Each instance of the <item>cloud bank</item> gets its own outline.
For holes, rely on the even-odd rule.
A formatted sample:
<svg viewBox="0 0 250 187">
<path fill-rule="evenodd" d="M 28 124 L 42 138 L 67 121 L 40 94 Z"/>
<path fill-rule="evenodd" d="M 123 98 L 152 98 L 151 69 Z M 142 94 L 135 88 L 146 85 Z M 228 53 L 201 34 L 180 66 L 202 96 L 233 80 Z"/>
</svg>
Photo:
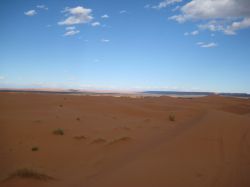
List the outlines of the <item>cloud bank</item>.
<svg viewBox="0 0 250 187">
<path fill-rule="evenodd" d="M 218 31 L 222 32 L 228 35 L 235 35 L 238 30 L 245 29 L 250 27 L 250 0 L 193 0 L 181 5 L 178 9 L 178 13 L 168 18 L 171 20 L 174 20 L 180 23 L 191 21 L 198 22 L 204 22 L 198 26 L 199 29 L 204 29 L 209 30 L 213 32 Z M 153 7 L 159 9 L 167 7 L 174 4 L 182 2 L 182 0 L 166 0 L 159 3 L 158 5 Z"/>
</svg>

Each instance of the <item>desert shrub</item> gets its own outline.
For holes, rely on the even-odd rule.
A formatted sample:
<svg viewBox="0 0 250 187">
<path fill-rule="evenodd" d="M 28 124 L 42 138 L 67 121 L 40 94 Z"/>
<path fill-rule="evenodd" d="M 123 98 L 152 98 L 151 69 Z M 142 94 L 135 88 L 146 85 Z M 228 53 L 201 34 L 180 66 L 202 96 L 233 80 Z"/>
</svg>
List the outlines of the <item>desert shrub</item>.
<svg viewBox="0 0 250 187">
<path fill-rule="evenodd" d="M 35 146 L 30 149 L 33 151 L 38 151 L 39 149 L 39 147 Z"/>
<path fill-rule="evenodd" d="M 169 120 L 173 122 L 174 120 L 175 122 L 175 115 L 171 115 L 173 114 L 169 115 Z"/>
<path fill-rule="evenodd" d="M 85 140 L 88 139 L 84 136 L 75 136 L 74 139 L 79 140 Z"/>
<path fill-rule="evenodd" d="M 55 130 L 54 129 L 53 134 L 58 135 L 64 135 L 64 130 L 59 128 Z"/>
<path fill-rule="evenodd" d="M 94 139 L 91 143 L 91 144 L 95 144 L 104 143 L 106 142 L 106 140 L 102 138 L 96 138 L 98 139 Z"/>
<path fill-rule="evenodd" d="M 53 178 L 45 174 L 43 174 L 32 169 L 31 169 L 23 168 L 25 169 L 20 169 L 9 175 L 10 176 L 6 179 L 9 179 L 17 177 L 24 178 L 28 178 L 33 179 L 46 181 L 49 180 L 53 180 Z"/>
<path fill-rule="evenodd" d="M 132 139 L 129 137 L 122 137 L 120 138 L 112 140 L 114 141 L 109 142 L 109 145 L 112 145 L 117 143 L 126 142 Z"/>
</svg>

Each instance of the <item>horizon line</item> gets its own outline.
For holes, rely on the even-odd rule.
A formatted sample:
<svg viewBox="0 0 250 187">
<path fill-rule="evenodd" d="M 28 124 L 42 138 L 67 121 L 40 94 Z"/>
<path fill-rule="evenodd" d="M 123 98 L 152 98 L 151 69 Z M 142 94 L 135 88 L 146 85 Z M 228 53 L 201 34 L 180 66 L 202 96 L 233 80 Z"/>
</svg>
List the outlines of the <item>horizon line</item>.
<svg viewBox="0 0 250 187">
<path fill-rule="evenodd" d="M 219 94 L 245 94 L 250 95 L 250 93 L 246 92 L 234 92 L 216 91 L 212 91 L 192 90 L 184 90 L 164 89 L 139 89 L 135 88 L 127 89 L 121 89 L 105 88 L 107 89 L 101 88 L 56 88 L 34 88 L 28 87 L 18 88 L 4 87 L 0 87 L 0 92 L 5 91 L 28 91 L 55 92 L 85 92 L 104 93 L 135 93 L 154 92 L 169 92 L 188 93 L 200 93 Z"/>
</svg>

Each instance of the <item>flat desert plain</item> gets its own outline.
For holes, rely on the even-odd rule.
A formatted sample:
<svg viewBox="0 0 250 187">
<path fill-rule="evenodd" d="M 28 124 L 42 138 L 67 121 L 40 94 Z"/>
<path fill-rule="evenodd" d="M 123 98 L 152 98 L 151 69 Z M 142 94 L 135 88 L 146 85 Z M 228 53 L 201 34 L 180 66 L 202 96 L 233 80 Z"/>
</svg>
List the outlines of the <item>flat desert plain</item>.
<svg viewBox="0 0 250 187">
<path fill-rule="evenodd" d="M 0 187 L 16 186 L 21 187 L 37 186 L 54 187 L 186 187 L 250 187 L 250 100 L 215 96 L 189 99 L 185 98 L 157 97 L 144 97 L 138 98 L 103 96 L 87 96 L 25 93 L 0 93 Z"/>
</svg>

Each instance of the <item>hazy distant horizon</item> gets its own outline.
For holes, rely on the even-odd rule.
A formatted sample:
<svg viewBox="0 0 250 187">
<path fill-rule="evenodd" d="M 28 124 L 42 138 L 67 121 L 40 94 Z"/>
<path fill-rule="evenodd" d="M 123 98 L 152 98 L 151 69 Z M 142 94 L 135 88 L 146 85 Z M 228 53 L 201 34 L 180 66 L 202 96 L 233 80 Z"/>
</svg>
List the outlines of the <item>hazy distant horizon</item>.
<svg viewBox="0 0 250 187">
<path fill-rule="evenodd" d="M 243 94 L 250 95 L 250 93 L 244 92 L 225 92 L 213 91 L 193 90 L 187 90 L 161 89 L 154 88 L 156 89 L 148 88 L 142 89 L 137 88 L 129 89 L 124 89 L 104 88 L 59 88 L 31 87 L 18 87 L 20 88 L 14 87 L 7 87 L 3 88 L 0 88 L 0 92 L 5 91 L 15 91 L 19 92 L 20 91 L 24 91 L 47 92 L 66 92 L 74 92 L 85 93 L 83 92 L 90 93 L 118 93 L 116 94 L 122 93 L 126 94 L 138 93 L 142 93 L 154 95 L 154 94 L 159 95 L 163 94 L 164 95 L 172 95 L 170 94 L 177 95 L 186 93 L 189 94 L 193 93 L 194 95 L 199 94 L 199 95 L 203 93 L 204 95 L 213 94 Z"/>
</svg>

